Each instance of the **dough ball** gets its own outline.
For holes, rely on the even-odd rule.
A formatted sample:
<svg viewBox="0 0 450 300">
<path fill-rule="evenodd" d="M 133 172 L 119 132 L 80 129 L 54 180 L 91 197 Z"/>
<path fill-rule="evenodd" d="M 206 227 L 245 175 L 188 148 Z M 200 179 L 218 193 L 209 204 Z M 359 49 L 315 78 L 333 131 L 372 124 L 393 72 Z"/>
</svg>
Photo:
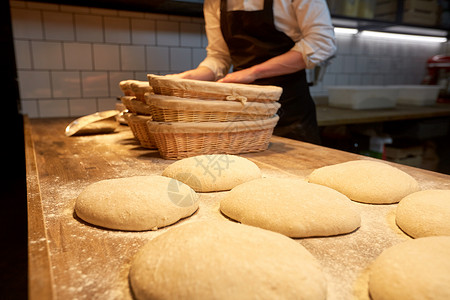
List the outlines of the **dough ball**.
<svg viewBox="0 0 450 300">
<path fill-rule="evenodd" d="M 89 223 L 103 227 L 114 229 L 135 231 L 152 230 L 172 224 L 183 218 L 191 215 L 198 209 L 198 195 L 188 186 L 174 179 L 161 176 L 136 176 L 132 177 L 105 180 L 94 183 L 88 186 L 81 192 L 76 201 L 75 212 L 80 218 Z"/>
<path fill-rule="evenodd" d="M 217 155 L 202 155 L 186 158 L 178 161 L 170 165 L 163 171 L 162 175 L 173 178 L 185 183 L 198 192 L 209 192 L 229 190 L 238 185 L 247 181 L 261 177 L 261 172 L 257 165 L 245 158 L 233 155 L 219 154 Z"/>
<path fill-rule="evenodd" d="M 402 199 L 399 204 L 396 211 L 396 223 L 405 233 L 415 238 L 428 236 L 445 235 L 450 236 L 450 190 L 424 190 L 409 195 Z"/>
<path fill-rule="evenodd" d="M 290 237 L 330 236 L 352 232 L 359 227 L 361 222 L 360 215 L 354 210 L 352 202 L 344 195 L 330 188 L 296 179 L 280 178 L 261 178 L 239 185 L 226 194 L 220 203 L 220 210 L 227 216 L 244 224 L 255 226 L 281 233 Z"/>
<path fill-rule="evenodd" d="M 438 237 L 430 237 L 420 238 L 401 243 L 387 249 L 376 259 L 371 267 L 369 277 L 369 291 L 373 300 L 384 299 L 409 300 L 421 300 L 425 299 L 442 300 L 446 300 L 450 299 L 450 237 L 444 236 Z"/>
<path fill-rule="evenodd" d="M 334 189 L 346 195 L 352 200 L 365 203 L 382 204 L 389 204 L 398 202 L 407 195 L 420 190 L 418 183 L 414 178 L 399 169 L 384 163 L 368 160 L 356 160 L 324 167 L 314 170 L 309 176 L 309 182 L 323 185 Z"/>
<path fill-rule="evenodd" d="M 326 279 L 317 260 L 302 246 L 293 240 L 280 234 L 244 225 L 226 221 L 195 221 L 172 228 L 149 242 L 139 250 L 132 261 L 129 277 L 132 290 L 137 299 L 295 299 L 326 299 Z"/>
</svg>

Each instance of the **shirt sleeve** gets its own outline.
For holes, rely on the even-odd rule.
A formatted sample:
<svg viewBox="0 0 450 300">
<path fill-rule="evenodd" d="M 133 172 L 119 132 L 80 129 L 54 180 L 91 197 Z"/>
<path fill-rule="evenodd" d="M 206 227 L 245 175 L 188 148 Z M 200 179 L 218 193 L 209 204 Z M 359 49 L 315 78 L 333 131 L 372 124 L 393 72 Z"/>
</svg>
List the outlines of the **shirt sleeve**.
<svg viewBox="0 0 450 300">
<path fill-rule="evenodd" d="M 292 0 L 292 6 L 300 32 L 301 33 L 292 50 L 301 52 L 307 68 L 309 69 L 333 56 L 336 51 L 336 43 L 333 26 L 331 20 L 330 14 L 325 0 Z"/>
<path fill-rule="evenodd" d="M 213 71 L 217 80 L 225 76 L 228 72 L 231 66 L 231 59 L 229 51 L 221 31 L 220 22 L 220 0 L 204 0 L 204 16 L 206 25 L 205 29 L 208 41 L 208 46 L 206 47 L 207 55 L 205 59 L 198 65 L 207 67 Z"/>
</svg>

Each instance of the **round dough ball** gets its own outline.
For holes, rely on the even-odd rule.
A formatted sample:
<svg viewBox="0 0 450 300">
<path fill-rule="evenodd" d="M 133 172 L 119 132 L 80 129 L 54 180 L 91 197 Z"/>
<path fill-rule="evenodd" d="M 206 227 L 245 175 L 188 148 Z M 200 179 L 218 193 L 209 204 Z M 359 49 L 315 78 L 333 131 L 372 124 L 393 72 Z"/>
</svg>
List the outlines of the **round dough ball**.
<svg viewBox="0 0 450 300">
<path fill-rule="evenodd" d="M 357 160 L 323 167 L 315 170 L 310 174 L 308 180 L 313 183 L 324 185 L 334 189 L 346 195 L 352 200 L 359 202 L 377 204 L 389 204 L 398 202 L 407 195 L 420 190 L 418 183 L 414 178 L 399 169 L 384 163 L 368 160 Z"/>
<path fill-rule="evenodd" d="M 360 215 L 354 210 L 352 202 L 344 195 L 327 187 L 306 182 L 298 179 L 282 178 L 261 178 L 239 185 L 226 194 L 220 203 L 220 210 L 227 216 L 244 224 L 255 226 L 281 233 L 290 237 L 330 236 L 352 232 L 360 226 L 361 222 Z"/>
<path fill-rule="evenodd" d="M 135 231 L 152 230 L 172 224 L 183 218 L 191 215 L 198 209 L 198 195 L 188 186 L 174 179 L 161 176 L 136 176 L 132 177 L 105 180 L 94 183 L 86 187 L 79 195 L 76 201 L 75 210 L 77 216 L 89 223 L 103 227 L 114 229 Z"/>
<path fill-rule="evenodd" d="M 444 236 L 438 237 L 428 237 L 411 240 L 401 243 L 387 249 L 376 259 L 371 267 L 369 277 L 369 291 L 373 300 L 384 299 L 409 300 L 420 300 L 424 299 L 443 300 L 450 300 L 450 237 Z"/>
<path fill-rule="evenodd" d="M 173 178 L 185 183 L 198 192 L 212 192 L 229 190 L 242 183 L 261 177 L 261 172 L 258 166 L 251 161 L 245 158 L 233 155 L 221 154 L 213 155 L 202 155 L 186 158 L 173 163 L 163 171 L 162 175 Z"/>
<path fill-rule="evenodd" d="M 450 190 L 424 190 L 409 195 L 402 199 L 398 205 L 396 212 L 396 223 L 405 233 L 415 238 L 421 237 L 443 235 L 450 236 Z"/>
<path fill-rule="evenodd" d="M 326 299 L 326 279 L 317 260 L 300 244 L 291 239 L 279 234 L 253 227 L 226 221 L 198 221 L 188 223 L 172 228 L 149 242 L 140 249 L 132 261 L 129 277 L 133 292 L 137 299 L 294 299 Z"/>
</svg>

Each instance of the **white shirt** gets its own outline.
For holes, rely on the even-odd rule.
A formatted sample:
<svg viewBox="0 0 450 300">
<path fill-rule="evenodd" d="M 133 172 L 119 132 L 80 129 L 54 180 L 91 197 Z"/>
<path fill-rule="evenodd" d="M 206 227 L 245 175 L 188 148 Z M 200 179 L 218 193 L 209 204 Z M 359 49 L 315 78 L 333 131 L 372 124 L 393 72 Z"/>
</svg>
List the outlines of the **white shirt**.
<svg viewBox="0 0 450 300">
<path fill-rule="evenodd" d="M 336 51 L 336 43 L 333 28 L 329 11 L 325 0 L 273 0 L 274 24 L 276 29 L 283 32 L 293 40 L 295 44 L 292 50 L 302 53 L 306 66 L 309 69 L 331 57 Z M 216 80 L 221 78 L 226 75 L 231 66 L 231 60 L 228 48 L 222 34 L 220 26 L 220 0 L 204 0 L 205 31 L 208 39 L 207 56 L 198 66 L 205 66 L 212 70 L 216 76 Z M 264 5 L 264 0 L 228 0 L 228 11 L 241 10 L 251 11 L 258 10 L 262 10 Z"/>
</svg>

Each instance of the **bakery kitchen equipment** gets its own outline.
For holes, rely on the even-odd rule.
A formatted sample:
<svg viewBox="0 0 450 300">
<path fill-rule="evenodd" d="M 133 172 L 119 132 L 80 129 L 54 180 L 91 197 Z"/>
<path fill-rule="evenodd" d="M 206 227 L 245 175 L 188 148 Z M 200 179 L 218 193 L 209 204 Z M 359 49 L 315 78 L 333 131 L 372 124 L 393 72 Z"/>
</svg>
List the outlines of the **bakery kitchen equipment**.
<svg viewBox="0 0 450 300">
<path fill-rule="evenodd" d="M 275 126 L 279 119 L 280 118 L 276 115 L 264 120 L 257 120 L 229 122 L 146 122 L 151 135 L 154 139 L 161 156 L 166 159 L 178 159 L 205 154 L 236 154 L 263 151 L 267 149 Z"/>
<path fill-rule="evenodd" d="M 124 80 L 119 83 L 120 88 L 124 94 L 120 99 L 128 111 L 123 115 L 136 138 L 144 148 L 157 149 L 164 159 L 179 159 L 202 154 L 234 154 L 263 151 L 267 149 L 274 128 L 279 118 L 276 114 L 281 105 L 277 102 L 282 92 L 282 88 L 277 86 L 266 86 L 231 83 L 221 83 L 178 78 L 174 76 L 165 76 L 148 74 L 148 82 L 132 80 Z"/>
<path fill-rule="evenodd" d="M 282 88 L 277 86 L 266 86 L 251 84 L 229 83 L 219 83 L 215 82 L 186 79 L 182 79 L 171 76 L 163 76 L 148 74 L 149 83 L 155 94 L 180 97 L 185 98 L 209 100 L 215 100 L 238 101 L 242 103 L 248 102 L 267 102 L 278 101 L 282 93 Z"/>
<path fill-rule="evenodd" d="M 145 94 L 153 93 L 148 81 L 128 80 L 123 80 L 118 84 L 124 95 L 120 99 L 122 103 L 126 108 L 126 111 L 122 114 L 125 121 L 129 126 L 134 136 L 141 146 L 150 149 L 156 149 L 154 138 L 149 132 L 146 123 L 152 120 L 151 113 L 149 107 L 145 102 Z"/>
<path fill-rule="evenodd" d="M 352 109 L 356 110 L 373 109 L 392 108 L 396 106 L 397 96 L 397 89 L 388 89 L 384 86 L 371 85 L 365 86 L 344 85 L 342 86 L 331 86 L 327 87 L 329 95 L 329 106 L 335 107 Z"/>
<path fill-rule="evenodd" d="M 423 81 L 424 84 L 433 85 L 439 85 L 440 89 L 438 98 L 437 102 L 443 102 L 447 103 L 450 102 L 450 56 L 442 55 L 436 55 L 431 57 L 427 61 L 427 74 Z"/>
<path fill-rule="evenodd" d="M 261 120 L 269 118 L 273 116 L 282 105 L 277 102 L 268 102 L 264 103 L 256 102 L 248 102 L 243 104 L 238 101 L 208 101 L 196 99 L 182 98 L 174 96 L 169 96 L 153 94 L 147 94 L 146 103 L 150 106 L 150 111 L 153 121 L 164 122 L 223 122 L 238 121 Z"/>
<path fill-rule="evenodd" d="M 151 109 L 152 121 L 147 122 L 149 133 L 154 139 L 161 156 L 166 159 L 179 159 L 204 154 L 235 154 L 264 151 L 268 148 L 270 138 L 279 118 L 276 113 L 280 106 L 277 102 L 282 92 L 282 87 L 212 82 L 177 78 L 172 76 L 163 76 L 148 74 L 149 83 L 155 94 L 147 94 L 146 101 Z"/>
</svg>

